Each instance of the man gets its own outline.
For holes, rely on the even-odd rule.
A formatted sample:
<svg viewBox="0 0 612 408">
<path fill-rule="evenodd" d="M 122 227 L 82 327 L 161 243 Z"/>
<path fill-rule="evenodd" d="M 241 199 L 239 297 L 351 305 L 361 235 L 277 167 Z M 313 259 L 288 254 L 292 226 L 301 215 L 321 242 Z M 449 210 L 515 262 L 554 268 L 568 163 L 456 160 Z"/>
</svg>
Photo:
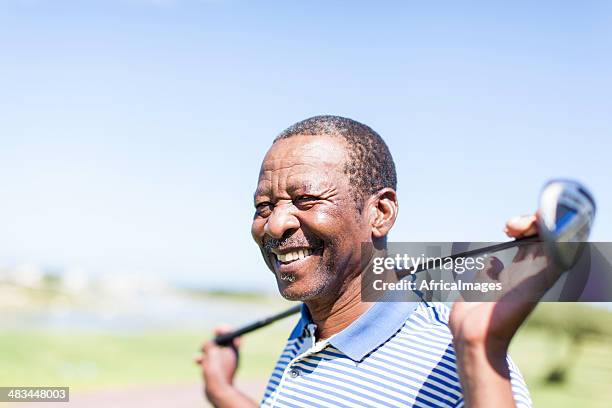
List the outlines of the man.
<svg viewBox="0 0 612 408">
<path fill-rule="evenodd" d="M 450 312 L 443 304 L 423 302 L 386 302 L 366 303 L 361 300 L 361 243 L 369 243 L 379 250 L 384 250 L 387 236 L 397 217 L 396 173 L 392 157 L 382 138 L 367 126 L 347 118 L 332 116 L 316 116 L 291 126 L 277 137 L 263 160 L 254 197 L 255 211 L 251 232 L 268 267 L 275 275 L 280 293 L 287 299 L 303 302 L 302 317 L 291 334 L 268 383 L 261 405 L 289 407 L 324 406 L 379 406 L 408 407 L 417 406 L 524 407 L 532 405 L 522 376 L 506 355 L 513 335 L 535 305 L 526 302 L 456 303 Z M 202 367 L 207 398 L 217 407 L 245 407 L 258 405 L 234 387 L 238 341 L 230 348 L 222 348 L 209 341 L 203 347 L 203 355 L 196 360 Z M 535 216 L 513 218 L 505 228 L 510 237 L 535 234 Z"/>
</svg>

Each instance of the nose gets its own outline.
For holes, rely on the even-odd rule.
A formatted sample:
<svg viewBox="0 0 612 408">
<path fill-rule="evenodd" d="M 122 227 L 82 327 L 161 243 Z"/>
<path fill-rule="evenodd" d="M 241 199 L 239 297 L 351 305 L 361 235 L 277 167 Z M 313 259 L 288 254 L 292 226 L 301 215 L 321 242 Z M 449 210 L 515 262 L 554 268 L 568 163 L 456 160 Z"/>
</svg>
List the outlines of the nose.
<svg viewBox="0 0 612 408">
<path fill-rule="evenodd" d="M 289 204 L 284 205 L 279 205 L 275 206 L 264 227 L 264 233 L 275 239 L 280 239 L 285 235 L 287 231 L 298 229 L 300 225 L 299 221 L 292 212 L 293 205 Z"/>
</svg>

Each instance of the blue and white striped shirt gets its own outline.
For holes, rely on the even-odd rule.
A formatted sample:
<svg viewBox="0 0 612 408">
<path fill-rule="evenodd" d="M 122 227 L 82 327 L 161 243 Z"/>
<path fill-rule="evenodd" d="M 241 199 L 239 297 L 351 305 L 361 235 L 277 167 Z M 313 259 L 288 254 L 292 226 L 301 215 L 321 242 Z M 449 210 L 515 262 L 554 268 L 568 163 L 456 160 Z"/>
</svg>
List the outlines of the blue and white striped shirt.
<svg viewBox="0 0 612 408">
<path fill-rule="evenodd" d="M 348 327 L 330 338 L 316 343 L 314 335 L 316 327 L 310 317 L 306 307 L 302 306 L 302 317 L 292 332 L 271 376 L 261 404 L 265 407 L 463 407 L 463 400 L 448 321 L 449 309 L 444 304 L 421 302 L 378 302 Z M 513 393 L 517 407 L 531 407 L 531 402 L 525 382 L 514 363 L 508 358 Z"/>
</svg>

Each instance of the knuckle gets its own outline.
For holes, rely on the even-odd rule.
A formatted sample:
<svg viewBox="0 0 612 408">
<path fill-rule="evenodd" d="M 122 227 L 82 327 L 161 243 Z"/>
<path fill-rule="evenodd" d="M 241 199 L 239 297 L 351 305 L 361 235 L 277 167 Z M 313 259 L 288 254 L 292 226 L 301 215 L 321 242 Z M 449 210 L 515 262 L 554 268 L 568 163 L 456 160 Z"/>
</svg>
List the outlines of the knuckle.
<svg viewBox="0 0 612 408">
<path fill-rule="evenodd" d="M 204 342 L 201 348 L 201 351 L 205 353 L 208 353 L 215 347 L 214 342 L 210 341 Z"/>
</svg>

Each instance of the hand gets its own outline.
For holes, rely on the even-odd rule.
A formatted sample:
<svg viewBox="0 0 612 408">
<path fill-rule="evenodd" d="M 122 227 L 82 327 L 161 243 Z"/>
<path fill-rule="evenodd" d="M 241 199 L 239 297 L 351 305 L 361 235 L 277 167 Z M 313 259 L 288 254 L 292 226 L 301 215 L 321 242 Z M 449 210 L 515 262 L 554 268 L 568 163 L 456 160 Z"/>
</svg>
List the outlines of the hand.
<svg viewBox="0 0 612 408">
<path fill-rule="evenodd" d="M 451 311 L 449 322 L 456 354 L 458 370 L 462 385 L 466 404 L 471 407 L 487 406 L 510 407 L 514 406 L 509 373 L 506 361 L 507 351 L 513 336 L 535 306 L 539 298 L 556 280 L 560 273 L 543 250 L 542 245 L 528 245 L 520 247 L 511 265 L 505 268 L 496 258 L 491 259 L 486 270 L 481 274 L 486 277 L 515 284 L 515 287 L 505 294 L 496 302 L 456 302 Z M 508 236 L 516 238 L 533 235 L 537 232 L 536 216 L 525 216 L 512 218 L 506 225 L 505 231 Z"/>
<path fill-rule="evenodd" d="M 497 348 L 500 352 L 505 352 L 515 332 L 535 305 L 535 300 L 554 284 L 560 273 L 545 252 L 541 244 L 520 246 L 510 266 L 505 267 L 496 257 L 490 257 L 486 268 L 481 272 L 478 280 L 501 281 L 504 286 L 503 296 L 496 302 L 456 302 L 453 306 L 450 318 L 450 327 L 455 339 L 464 343 L 479 344 Z M 507 222 L 504 232 L 509 236 L 515 238 L 535 235 L 537 231 L 536 215 L 513 218 Z"/>
<path fill-rule="evenodd" d="M 218 405 L 217 401 L 229 390 L 233 388 L 233 382 L 238 364 L 238 351 L 240 344 L 240 338 L 235 338 L 231 346 L 223 347 L 218 345 L 212 340 L 204 343 L 201 349 L 203 354 L 195 359 L 196 364 L 201 366 L 205 387 L 205 393 L 207 397 L 213 404 Z M 219 325 L 214 330 L 214 334 L 217 335 L 231 331 L 230 327 L 226 325 Z"/>
</svg>

